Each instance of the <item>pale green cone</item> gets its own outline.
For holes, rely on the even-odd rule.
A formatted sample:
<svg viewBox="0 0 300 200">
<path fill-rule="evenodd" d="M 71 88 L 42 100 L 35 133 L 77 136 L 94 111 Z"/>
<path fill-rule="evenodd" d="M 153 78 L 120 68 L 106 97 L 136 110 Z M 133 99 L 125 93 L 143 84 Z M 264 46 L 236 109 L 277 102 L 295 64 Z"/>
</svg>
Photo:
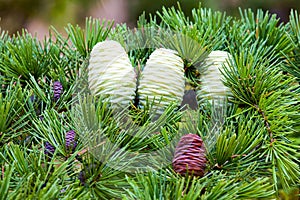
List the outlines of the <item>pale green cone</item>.
<svg viewBox="0 0 300 200">
<path fill-rule="evenodd" d="M 207 69 L 201 78 L 201 83 L 200 87 L 197 91 L 197 95 L 200 102 L 204 100 L 208 100 L 211 104 L 219 105 L 225 103 L 230 92 L 230 89 L 223 84 L 222 79 L 223 79 L 221 71 L 224 66 L 227 67 L 228 65 L 227 61 L 228 62 L 231 57 L 231 56 L 228 52 L 224 51 L 212 51 L 204 61 L 203 65 Z"/>
<path fill-rule="evenodd" d="M 112 103 L 113 107 L 126 107 L 131 104 L 129 103 L 135 99 L 136 83 L 136 75 L 126 52 L 122 46 L 118 42 L 114 41 L 104 41 L 96 44 L 93 48 L 91 52 L 88 69 L 88 77 L 89 87 L 93 95 L 98 96 L 103 96 Z"/>
<path fill-rule="evenodd" d="M 154 51 L 150 56 L 141 75 L 140 82 L 138 89 L 139 101 L 141 106 L 145 106 L 148 97 L 149 104 L 153 102 L 153 109 L 157 110 L 156 116 L 162 114 L 166 106 L 173 102 L 178 103 L 178 107 L 181 103 L 183 98 L 184 92 L 185 83 L 184 74 L 184 67 L 183 60 L 177 55 L 175 51 L 168 49 L 161 48 Z"/>
</svg>

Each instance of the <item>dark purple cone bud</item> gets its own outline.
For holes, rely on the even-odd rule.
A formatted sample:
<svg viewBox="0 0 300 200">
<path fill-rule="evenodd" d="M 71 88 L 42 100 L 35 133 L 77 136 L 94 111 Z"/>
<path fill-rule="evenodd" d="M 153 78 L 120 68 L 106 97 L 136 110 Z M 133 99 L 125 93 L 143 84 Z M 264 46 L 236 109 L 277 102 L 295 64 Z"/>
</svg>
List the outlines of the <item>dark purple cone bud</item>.
<svg viewBox="0 0 300 200">
<path fill-rule="evenodd" d="M 79 181 L 80 179 L 81 185 L 85 185 L 86 183 L 86 173 L 84 171 L 80 171 L 79 175 L 78 176 Z"/>
<path fill-rule="evenodd" d="M 77 144 L 75 140 L 75 138 L 76 134 L 74 130 L 71 130 L 67 132 L 65 136 L 66 146 L 68 148 L 70 148 L 75 149 L 75 148 Z"/>
<path fill-rule="evenodd" d="M 45 154 L 53 154 L 55 150 L 55 147 L 50 144 L 49 142 L 45 142 Z"/>
<path fill-rule="evenodd" d="M 189 134 L 182 136 L 177 146 L 176 145 L 175 154 L 172 163 L 173 169 L 178 173 L 184 176 L 186 174 L 203 177 L 205 172 L 206 165 L 207 159 L 206 161 L 205 148 L 203 142 L 201 138 L 201 137 L 196 134 Z"/>
<path fill-rule="evenodd" d="M 33 103 L 34 103 L 36 99 L 35 95 L 31 95 L 30 97 L 30 101 Z"/>
<path fill-rule="evenodd" d="M 58 101 L 58 100 L 63 92 L 63 88 L 61 83 L 59 81 L 55 81 L 53 84 L 54 99 L 54 101 Z"/>
</svg>

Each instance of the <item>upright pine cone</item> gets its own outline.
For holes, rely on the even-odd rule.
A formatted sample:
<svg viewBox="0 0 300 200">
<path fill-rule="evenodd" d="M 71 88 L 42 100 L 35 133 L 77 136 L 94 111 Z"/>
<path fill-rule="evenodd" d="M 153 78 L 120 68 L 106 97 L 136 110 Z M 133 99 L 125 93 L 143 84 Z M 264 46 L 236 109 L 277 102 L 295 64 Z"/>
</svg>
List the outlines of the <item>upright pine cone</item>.
<svg viewBox="0 0 300 200">
<path fill-rule="evenodd" d="M 189 175 L 193 175 L 203 177 L 207 161 L 205 156 L 205 147 L 204 147 L 202 139 L 198 135 L 194 134 L 189 134 L 182 136 L 175 150 L 175 154 L 172 163 L 174 171 L 182 175 L 186 175 L 187 172 Z"/>
<path fill-rule="evenodd" d="M 75 148 L 77 144 L 75 140 L 76 132 L 73 130 L 68 131 L 65 135 L 66 147 L 69 148 L 73 149 Z"/>
<path fill-rule="evenodd" d="M 90 57 L 88 69 L 88 82 L 91 93 L 95 96 L 100 96 L 100 95 L 110 102 L 114 108 L 127 108 L 134 99 L 135 98 L 136 84 L 136 75 L 126 52 L 119 42 L 110 40 L 112 41 L 105 41 L 97 43 L 93 48 L 91 52 Z"/>
<path fill-rule="evenodd" d="M 224 103 L 224 101 L 230 92 L 229 88 L 224 85 L 222 80 L 223 76 L 220 70 L 222 70 L 224 66 L 228 68 L 228 63 L 227 63 L 232 56 L 229 53 L 225 51 L 212 51 L 207 57 L 204 61 L 203 65 L 207 67 L 206 71 L 201 78 L 201 88 L 197 92 L 198 97 L 200 101 L 204 99 L 206 99 L 211 103 L 215 102 L 214 103 L 214 104 L 219 105 Z"/>
<path fill-rule="evenodd" d="M 62 84 L 58 81 L 55 81 L 53 84 L 54 99 L 54 101 L 58 101 L 58 100 L 63 92 L 63 88 Z"/>
<path fill-rule="evenodd" d="M 175 101 L 179 105 L 181 104 L 184 94 L 184 87 L 185 83 L 184 72 L 184 64 L 182 59 L 178 56 L 176 51 L 171 50 L 169 49 L 161 48 L 155 50 L 150 56 L 141 74 L 140 83 L 138 87 L 138 93 L 140 101 L 140 105 L 142 106 L 146 105 L 147 98 L 150 104 L 153 103 L 153 107 L 156 112 L 157 116 L 162 114 L 166 106 Z"/>
</svg>

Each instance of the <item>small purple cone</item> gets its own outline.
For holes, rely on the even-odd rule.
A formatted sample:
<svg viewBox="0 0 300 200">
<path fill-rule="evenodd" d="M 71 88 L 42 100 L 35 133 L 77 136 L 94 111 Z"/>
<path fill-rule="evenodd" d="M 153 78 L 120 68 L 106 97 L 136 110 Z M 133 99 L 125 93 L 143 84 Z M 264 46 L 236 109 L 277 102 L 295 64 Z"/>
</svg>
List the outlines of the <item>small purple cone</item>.
<svg viewBox="0 0 300 200">
<path fill-rule="evenodd" d="M 55 150 L 55 147 L 50 144 L 49 142 L 45 142 L 45 154 L 53 154 Z"/>
<path fill-rule="evenodd" d="M 65 136 L 66 146 L 68 148 L 75 149 L 77 144 L 75 140 L 76 132 L 73 130 L 71 130 L 67 132 Z"/>
<path fill-rule="evenodd" d="M 63 88 L 61 83 L 59 81 L 55 81 L 53 84 L 54 99 L 54 101 L 58 101 L 60 97 L 63 92 Z"/>
<path fill-rule="evenodd" d="M 80 179 L 81 185 L 85 185 L 86 183 L 85 184 L 86 180 L 86 176 L 85 178 L 86 174 L 84 171 L 80 171 L 79 175 L 78 176 L 79 181 Z"/>
</svg>

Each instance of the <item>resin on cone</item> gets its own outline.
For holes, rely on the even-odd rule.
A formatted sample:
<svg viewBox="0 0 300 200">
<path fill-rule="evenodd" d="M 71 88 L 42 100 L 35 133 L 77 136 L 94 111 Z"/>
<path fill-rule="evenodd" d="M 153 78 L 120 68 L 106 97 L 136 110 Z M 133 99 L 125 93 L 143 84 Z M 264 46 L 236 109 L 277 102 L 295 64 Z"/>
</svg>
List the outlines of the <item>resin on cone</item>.
<svg viewBox="0 0 300 200">
<path fill-rule="evenodd" d="M 205 172 L 206 164 L 207 160 L 206 159 L 206 154 L 204 145 L 202 140 L 201 137 L 196 134 L 188 134 L 183 136 L 182 136 L 176 147 L 175 152 L 174 158 L 173 159 L 172 164 L 174 171 L 184 176 L 187 174 L 197 176 L 203 177 Z"/>
<path fill-rule="evenodd" d="M 131 101 L 133 101 L 135 97 L 136 85 L 136 75 L 126 52 L 122 46 L 118 42 L 114 41 L 104 41 L 96 44 L 91 51 L 88 69 L 88 78 L 89 86 L 91 93 L 95 96 L 102 96 L 107 100 L 111 102 L 113 107 L 125 107 L 129 106 Z"/>
<path fill-rule="evenodd" d="M 222 81 L 222 75 L 221 71 L 224 66 L 227 67 L 228 65 L 227 61 L 228 62 L 231 57 L 231 56 L 228 52 L 224 51 L 212 51 L 204 61 L 204 67 L 207 68 L 207 69 L 201 78 L 201 85 L 199 90 L 197 90 L 197 95 L 199 100 L 201 101 L 206 99 L 207 100 L 211 103 L 218 104 L 216 105 L 221 104 L 225 102 L 229 92 L 230 92 L 229 88 L 224 85 Z"/>
<path fill-rule="evenodd" d="M 182 101 L 184 93 L 185 82 L 184 75 L 184 67 L 183 60 L 175 53 L 177 52 L 169 49 L 161 48 L 154 51 L 150 56 L 141 75 L 139 83 L 138 92 L 140 105 L 143 107 L 146 103 L 147 99 L 150 104 L 154 103 L 152 109 L 156 110 L 156 114 L 159 115 L 163 113 L 165 107 L 169 105 L 170 103 L 175 102 L 180 105 Z"/>
</svg>

